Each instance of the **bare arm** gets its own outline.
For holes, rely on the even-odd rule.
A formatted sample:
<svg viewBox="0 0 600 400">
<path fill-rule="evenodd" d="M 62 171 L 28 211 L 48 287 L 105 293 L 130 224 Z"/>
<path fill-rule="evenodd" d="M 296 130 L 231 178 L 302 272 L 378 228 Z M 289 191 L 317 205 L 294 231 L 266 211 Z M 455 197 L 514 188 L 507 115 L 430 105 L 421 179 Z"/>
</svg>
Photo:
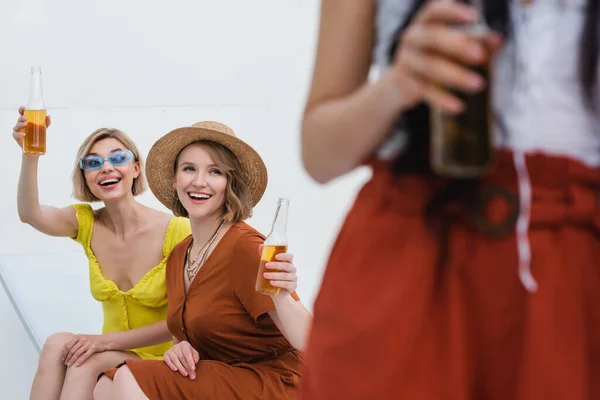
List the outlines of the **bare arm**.
<svg viewBox="0 0 600 400">
<path fill-rule="evenodd" d="M 400 44 L 389 69 L 374 84 L 367 81 L 374 39 L 375 4 L 373 0 L 323 0 L 318 47 L 311 88 L 302 124 L 302 155 L 305 168 L 314 179 L 323 183 L 352 170 L 373 153 L 382 142 L 401 112 L 423 101 L 450 113 L 460 112 L 465 105 L 446 89 L 452 88 L 468 92 L 480 90 L 486 82 L 465 65 L 477 65 L 489 58 L 489 49 L 497 50 L 502 42 L 496 33 L 485 37 L 487 44 L 467 32 L 452 28 L 452 24 L 475 23 L 478 11 L 468 5 L 457 2 L 430 1 L 425 4 L 398 39 Z"/>
<path fill-rule="evenodd" d="M 107 334 L 97 335 L 78 335 L 64 346 L 61 355 L 63 361 L 69 366 L 75 365 L 80 366 L 91 356 L 95 353 L 107 351 L 124 351 L 142 347 L 151 346 L 170 341 L 172 337 L 165 320 L 143 327 L 120 332 L 112 332 Z"/>
<path fill-rule="evenodd" d="M 296 301 L 291 294 L 296 291 L 298 281 L 297 270 L 293 263 L 293 255 L 290 253 L 281 253 L 276 256 L 276 260 L 267 263 L 266 267 L 269 272 L 265 272 L 264 277 L 270 280 L 271 285 L 282 289 L 279 294 L 270 296 L 275 306 L 275 310 L 269 312 L 268 314 L 281 332 L 294 348 L 301 350 L 305 348 L 309 330 L 312 320 L 312 316 L 300 301 Z M 262 246 L 259 246 L 259 254 L 262 250 Z"/>
<path fill-rule="evenodd" d="M 136 348 L 151 346 L 170 341 L 174 339 L 170 331 L 169 331 L 165 320 L 139 328 L 129 330 L 125 331 L 108 333 L 103 335 L 103 339 L 107 342 L 107 350 L 128 350 Z"/>
<path fill-rule="evenodd" d="M 387 72 L 376 83 L 368 83 L 367 79 L 371 64 L 374 39 L 375 1 L 363 0 L 323 0 L 318 45 L 311 87 L 302 124 L 302 158 L 307 172 L 318 182 L 324 183 L 355 168 L 377 148 L 391 128 L 399 114 L 406 105 L 398 85 L 393 82 L 395 78 Z"/>
<path fill-rule="evenodd" d="M 75 211 L 72 207 L 58 208 L 39 204 L 38 187 L 38 156 L 23 155 L 18 186 L 17 203 L 19 216 L 22 222 L 27 223 L 43 233 L 53 236 L 75 237 L 77 235 L 78 225 Z M 22 106 L 18 111 L 21 115 L 17 124 L 13 130 L 13 136 L 20 145 L 25 134 L 18 132 L 26 126 L 27 118 L 23 115 L 24 109 Z M 51 120 L 47 119 L 47 125 L 49 126 Z"/>
<path fill-rule="evenodd" d="M 293 347 L 299 350 L 304 350 L 312 320 L 312 316 L 300 301 L 296 301 L 290 294 L 286 295 L 278 295 L 273 297 L 276 309 L 270 312 L 269 315 L 278 328 L 283 334 Z"/>
<path fill-rule="evenodd" d="M 38 157 L 23 155 L 21 171 L 19 180 L 17 200 L 19 217 L 22 222 L 27 223 L 39 231 L 48 235 L 54 236 L 73 237 L 77 236 L 78 227 L 77 218 L 75 211 L 72 207 L 58 208 L 39 204 L 37 172 L 38 166 Z"/>
</svg>

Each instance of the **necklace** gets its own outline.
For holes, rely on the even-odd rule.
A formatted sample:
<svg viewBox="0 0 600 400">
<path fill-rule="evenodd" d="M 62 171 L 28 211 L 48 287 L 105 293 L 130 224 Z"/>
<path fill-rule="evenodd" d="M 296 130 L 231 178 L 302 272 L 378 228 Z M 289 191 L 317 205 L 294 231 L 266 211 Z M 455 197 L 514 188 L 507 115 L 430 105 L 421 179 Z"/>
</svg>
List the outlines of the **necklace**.
<svg viewBox="0 0 600 400">
<path fill-rule="evenodd" d="M 193 280 L 199 269 L 206 257 L 209 249 L 215 240 L 224 224 L 225 221 L 222 221 L 212 236 L 203 247 L 196 257 L 192 261 L 190 256 L 191 250 L 193 246 L 193 239 L 187 250 L 186 264 L 185 265 L 186 274 L 189 284 Z"/>
</svg>

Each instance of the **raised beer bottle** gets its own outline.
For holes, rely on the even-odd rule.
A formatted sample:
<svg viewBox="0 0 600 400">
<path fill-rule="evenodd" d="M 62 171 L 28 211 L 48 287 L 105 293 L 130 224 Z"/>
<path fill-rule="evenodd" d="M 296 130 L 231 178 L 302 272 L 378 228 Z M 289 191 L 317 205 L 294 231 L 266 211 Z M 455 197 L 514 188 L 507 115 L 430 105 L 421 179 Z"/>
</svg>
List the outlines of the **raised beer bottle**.
<svg viewBox="0 0 600 400">
<path fill-rule="evenodd" d="M 46 153 L 46 108 L 42 96 L 42 72 L 40 67 L 32 67 L 31 72 L 30 93 L 29 100 L 26 106 L 25 115 L 28 119 L 25 129 L 25 136 L 23 144 L 23 150 L 24 154 L 37 155 L 42 155 Z"/>
<path fill-rule="evenodd" d="M 440 109 L 432 106 L 430 115 L 431 121 L 431 135 L 430 158 L 433 171 L 440 175 L 456 178 L 471 178 L 483 175 L 492 167 L 494 160 L 494 146 L 492 134 L 491 95 L 492 55 L 489 51 L 486 61 L 481 65 L 471 67 L 474 71 L 482 76 L 486 83 L 485 88 L 475 93 L 463 93 L 455 90 L 451 92 L 464 103 L 465 109 L 459 114 L 453 115 L 445 113 Z M 479 22 L 465 26 L 457 26 L 457 29 L 464 29 L 471 33 L 474 37 L 484 39 L 491 31 L 481 16 L 483 15 L 481 7 L 477 7 L 480 12 Z M 455 0 L 465 3 L 472 3 L 467 0 Z"/>
<path fill-rule="evenodd" d="M 267 262 L 276 261 L 275 256 L 281 253 L 286 253 L 288 248 L 288 242 L 286 237 L 287 221 L 288 216 L 289 200 L 284 198 L 279 198 L 271 230 L 264 243 L 255 288 L 257 292 L 267 295 L 274 295 L 279 294 L 281 288 L 270 285 L 270 280 L 264 278 L 264 272 L 277 272 L 277 270 L 265 268 Z"/>
</svg>

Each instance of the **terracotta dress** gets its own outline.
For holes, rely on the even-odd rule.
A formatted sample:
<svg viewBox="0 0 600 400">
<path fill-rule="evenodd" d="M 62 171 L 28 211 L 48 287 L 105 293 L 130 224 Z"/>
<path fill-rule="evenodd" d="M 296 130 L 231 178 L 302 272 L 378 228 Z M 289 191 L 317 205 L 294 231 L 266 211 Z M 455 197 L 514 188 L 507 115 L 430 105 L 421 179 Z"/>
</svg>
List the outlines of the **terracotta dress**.
<svg viewBox="0 0 600 400">
<path fill-rule="evenodd" d="M 219 400 L 238 399 L 296 399 L 300 380 L 301 354 L 291 346 L 267 314 L 275 308 L 270 297 L 256 293 L 254 287 L 260 259 L 257 247 L 265 241 L 263 236 L 247 224 L 240 222 L 229 229 L 200 269 L 185 295 L 184 286 L 184 263 L 191 236 L 186 239 L 173 249 L 167 267 L 168 312 L 167 321 L 169 329 L 177 339 L 189 341 L 201 356 L 196 368 L 196 379 L 192 380 L 170 370 L 164 361 L 132 360 L 125 361 L 142 390 L 150 400 L 193 399 L 215 399 Z M 116 368 L 105 373 L 109 377 L 113 378 Z"/>
<path fill-rule="evenodd" d="M 374 162 L 374 176 L 358 195 L 335 244 L 314 309 L 313 326 L 307 352 L 300 398 L 304 400 L 402 399 L 419 400 L 600 400 L 600 172 L 571 159 L 531 153 L 527 158 L 532 188 L 531 223 L 529 233 L 532 253 L 531 268 L 538 285 L 537 293 L 527 293 L 519 278 L 517 264 L 518 257 L 512 218 L 518 206 L 516 175 L 510 154 L 501 151 L 496 171 L 485 180 L 479 208 L 456 210 L 456 219 L 449 232 L 449 255 L 447 264 L 441 268 L 438 263 L 439 241 L 427 228 L 422 215 L 435 183 L 421 177 L 407 176 L 394 180 L 385 161 Z"/>
</svg>

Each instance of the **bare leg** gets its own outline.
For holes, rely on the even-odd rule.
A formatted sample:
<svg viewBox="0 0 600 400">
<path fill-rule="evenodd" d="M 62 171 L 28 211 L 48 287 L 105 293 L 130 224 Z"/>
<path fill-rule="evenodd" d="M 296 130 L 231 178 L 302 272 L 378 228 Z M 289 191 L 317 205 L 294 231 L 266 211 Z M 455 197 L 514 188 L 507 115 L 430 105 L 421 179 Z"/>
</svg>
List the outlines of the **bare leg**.
<svg viewBox="0 0 600 400">
<path fill-rule="evenodd" d="M 66 374 L 60 400 L 92 400 L 94 388 L 96 385 L 99 374 L 108 369 L 114 368 L 126 359 L 139 359 L 139 357 L 133 353 L 118 351 L 106 351 L 108 352 L 97 353 L 93 355 L 80 367 L 72 366 L 68 368 Z"/>
<path fill-rule="evenodd" d="M 149 400 L 137 383 L 136 379 L 127 366 L 122 366 L 116 373 L 112 382 L 108 378 L 103 377 L 94 390 L 94 400 Z"/>
<path fill-rule="evenodd" d="M 113 386 L 113 381 L 106 376 L 102 376 L 96 385 L 93 391 L 93 399 L 95 400 L 114 399 Z"/>
<path fill-rule="evenodd" d="M 62 389 L 66 371 L 66 367 L 64 363 L 61 359 L 61 353 L 64 345 L 76 336 L 70 333 L 55 333 L 47 338 L 39 358 L 38 367 L 34 379 L 30 395 L 30 400 L 58 400 Z"/>
</svg>

